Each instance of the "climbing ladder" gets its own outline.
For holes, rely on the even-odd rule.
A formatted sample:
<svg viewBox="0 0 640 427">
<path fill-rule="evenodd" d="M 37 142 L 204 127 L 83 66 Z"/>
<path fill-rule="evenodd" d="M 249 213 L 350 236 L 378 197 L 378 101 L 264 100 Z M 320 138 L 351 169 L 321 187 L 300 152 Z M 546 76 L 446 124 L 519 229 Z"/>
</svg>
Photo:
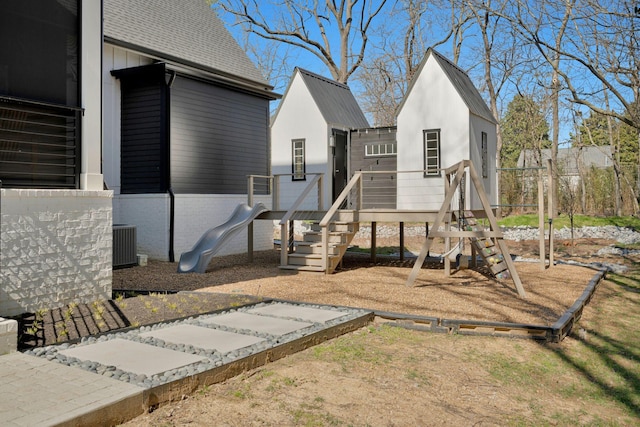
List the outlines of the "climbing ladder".
<svg viewBox="0 0 640 427">
<path fill-rule="evenodd" d="M 470 237 L 469 239 L 476 253 L 480 255 L 486 265 L 489 269 L 493 276 L 499 279 L 508 279 L 511 277 L 508 266 L 501 251 L 494 238 L 488 237 Z M 467 231 L 483 231 L 484 227 L 478 224 L 473 212 L 469 211 L 464 211 L 464 215 L 457 219 L 462 228 Z"/>
</svg>

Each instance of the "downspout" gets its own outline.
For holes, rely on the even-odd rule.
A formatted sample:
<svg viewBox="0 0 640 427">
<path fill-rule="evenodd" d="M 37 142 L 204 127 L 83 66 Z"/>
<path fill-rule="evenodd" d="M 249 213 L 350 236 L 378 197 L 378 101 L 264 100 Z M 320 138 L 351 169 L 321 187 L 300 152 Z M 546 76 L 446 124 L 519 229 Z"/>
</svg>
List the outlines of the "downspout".
<svg viewBox="0 0 640 427">
<path fill-rule="evenodd" d="M 171 186 L 171 178 L 169 173 L 168 185 L 169 183 L 168 191 L 170 202 L 169 244 L 169 262 L 175 262 L 174 244 L 175 218 L 175 194 Z M 169 79 L 167 82 L 167 99 L 166 103 L 167 125 L 167 138 L 169 138 L 170 132 L 170 90 L 175 80 L 177 74 L 175 70 L 169 70 Z M 171 157 L 170 152 L 170 140 L 167 145 L 167 168 L 170 172 Z"/>
<path fill-rule="evenodd" d="M 169 236 L 169 262 L 175 262 L 174 245 L 174 235 L 175 213 L 175 195 L 173 189 L 170 187 L 168 190 L 170 201 L 170 213 Z"/>
</svg>

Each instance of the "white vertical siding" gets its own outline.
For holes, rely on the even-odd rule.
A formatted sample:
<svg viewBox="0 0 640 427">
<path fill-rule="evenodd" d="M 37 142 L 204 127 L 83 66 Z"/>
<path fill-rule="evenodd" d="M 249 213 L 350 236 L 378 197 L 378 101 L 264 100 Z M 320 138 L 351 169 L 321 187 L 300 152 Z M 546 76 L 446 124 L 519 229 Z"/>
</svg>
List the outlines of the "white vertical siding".
<svg viewBox="0 0 640 427">
<path fill-rule="evenodd" d="M 397 120 L 397 163 L 398 171 L 422 170 L 424 167 L 423 130 L 432 129 L 440 129 L 441 147 L 441 167 L 445 168 L 469 157 L 469 110 L 445 74 L 431 56 L 422 69 L 404 103 Z M 444 181 L 442 177 L 422 178 L 421 174 L 398 174 L 398 209 L 417 209 L 438 210 L 442 204 L 444 193 Z"/>
<path fill-rule="evenodd" d="M 291 174 L 292 157 L 291 144 L 292 139 L 305 139 L 306 173 L 324 173 L 324 208 L 330 207 L 331 197 L 331 183 L 330 164 L 328 141 L 330 132 L 324 119 L 299 74 L 296 73 L 280 106 L 276 117 L 271 127 L 271 156 L 272 174 Z M 282 178 L 280 190 L 284 207 L 288 207 L 306 186 L 312 177 L 308 177 L 306 181 L 298 181 L 292 182 L 290 177 Z M 315 209 L 317 202 L 317 192 L 309 196 L 308 201 L 304 206 L 308 209 Z"/>
</svg>

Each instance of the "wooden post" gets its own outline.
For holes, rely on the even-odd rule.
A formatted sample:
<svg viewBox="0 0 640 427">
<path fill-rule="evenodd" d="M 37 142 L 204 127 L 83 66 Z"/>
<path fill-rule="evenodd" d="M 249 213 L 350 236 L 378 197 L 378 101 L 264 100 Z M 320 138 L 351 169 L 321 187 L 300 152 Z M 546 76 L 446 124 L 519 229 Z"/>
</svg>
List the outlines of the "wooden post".
<svg viewBox="0 0 640 427">
<path fill-rule="evenodd" d="M 400 252 L 399 257 L 400 261 L 404 261 L 404 250 L 405 252 L 404 243 L 404 222 L 400 222 L 399 225 L 399 250 Z"/>
<path fill-rule="evenodd" d="M 553 179 L 552 160 L 548 158 L 547 163 L 548 185 L 548 193 L 547 191 L 548 199 L 547 203 L 548 205 L 549 233 L 549 267 L 554 266 L 554 231 L 553 220 L 555 216 L 554 213 L 553 208 L 555 204 L 553 188 L 556 188 Z"/>
<path fill-rule="evenodd" d="M 376 262 L 376 251 L 377 229 L 376 231 L 377 223 L 375 222 L 371 222 L 371 246 L 370 250 L 371 262 L 374 263 Z"/>
<path fill-rule="evenodd" d="M 540 267 L 543 271 L 546 268 L 545 263 L 546 263 L 545 248 L 545 229 L 544 218 L 545 214 L 544 203 L 544 189 L 542 177 L 542 171 L 540 168 L 538 171 L 538 205 L 539 227 L 539 251 Z"/>
<path fill-rule="evenodd" d="M 444 241 L 444 254 L 447 255 L 443 257 L 444 259 L 444 269 L 445 277 L 449 277 L 451 274 L 451 262 L 448 254 L 451 249 L 451 238 L 447 236 Z M 445 219 L 445 231 L 450 233 L 451 229 L 451 218 L 449 217 Z"/>
<path fill-rule="evenodd" d="M 247 252 L 248 262 L 251 263 L 253 262 L 253 251 L 254 225 L 252 220 L 247 227 Z M 248 198 L 247 202 L 249 207 L 253 207 L 254 182 L 254 177 L 250 175 L 248 178 L 247 189 L 248 187 Z"/>
<path fill-rule="evenodd" d="M 281 255 L 280 253 L 281 258 L 280 262 L 281 266 L 286 266 L 288 263 L 288 252 L 287 243 L 289 239 L 288 236 L 288 225 L 288 223 L 281 224 L 281 244 L 280 249 Z"/>
</svg>

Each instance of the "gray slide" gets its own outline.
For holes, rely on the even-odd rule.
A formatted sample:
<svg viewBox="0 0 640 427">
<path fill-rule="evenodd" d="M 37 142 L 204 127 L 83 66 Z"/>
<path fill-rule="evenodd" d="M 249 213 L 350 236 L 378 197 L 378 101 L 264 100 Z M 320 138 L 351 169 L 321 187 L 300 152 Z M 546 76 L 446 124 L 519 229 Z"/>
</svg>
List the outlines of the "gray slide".
<svg viewBox="0 0 640 427">
<path fill-rule="evenodd" d="M 258 203 L 251 207 L 246 204 L 241 204 L 237 206 L 229 219 L 224 223 L 207 231 L 198 241 L 194 246 L 191 251 L 186 252 L 181 255 L 178 269 L 178 273 L 186 273 L 191 272 L 204 273 L 213 256 L 218 252 L 229 239 L 235 235 L 262 213 L 269 210 L 262 203 Z"/>
</svg>

